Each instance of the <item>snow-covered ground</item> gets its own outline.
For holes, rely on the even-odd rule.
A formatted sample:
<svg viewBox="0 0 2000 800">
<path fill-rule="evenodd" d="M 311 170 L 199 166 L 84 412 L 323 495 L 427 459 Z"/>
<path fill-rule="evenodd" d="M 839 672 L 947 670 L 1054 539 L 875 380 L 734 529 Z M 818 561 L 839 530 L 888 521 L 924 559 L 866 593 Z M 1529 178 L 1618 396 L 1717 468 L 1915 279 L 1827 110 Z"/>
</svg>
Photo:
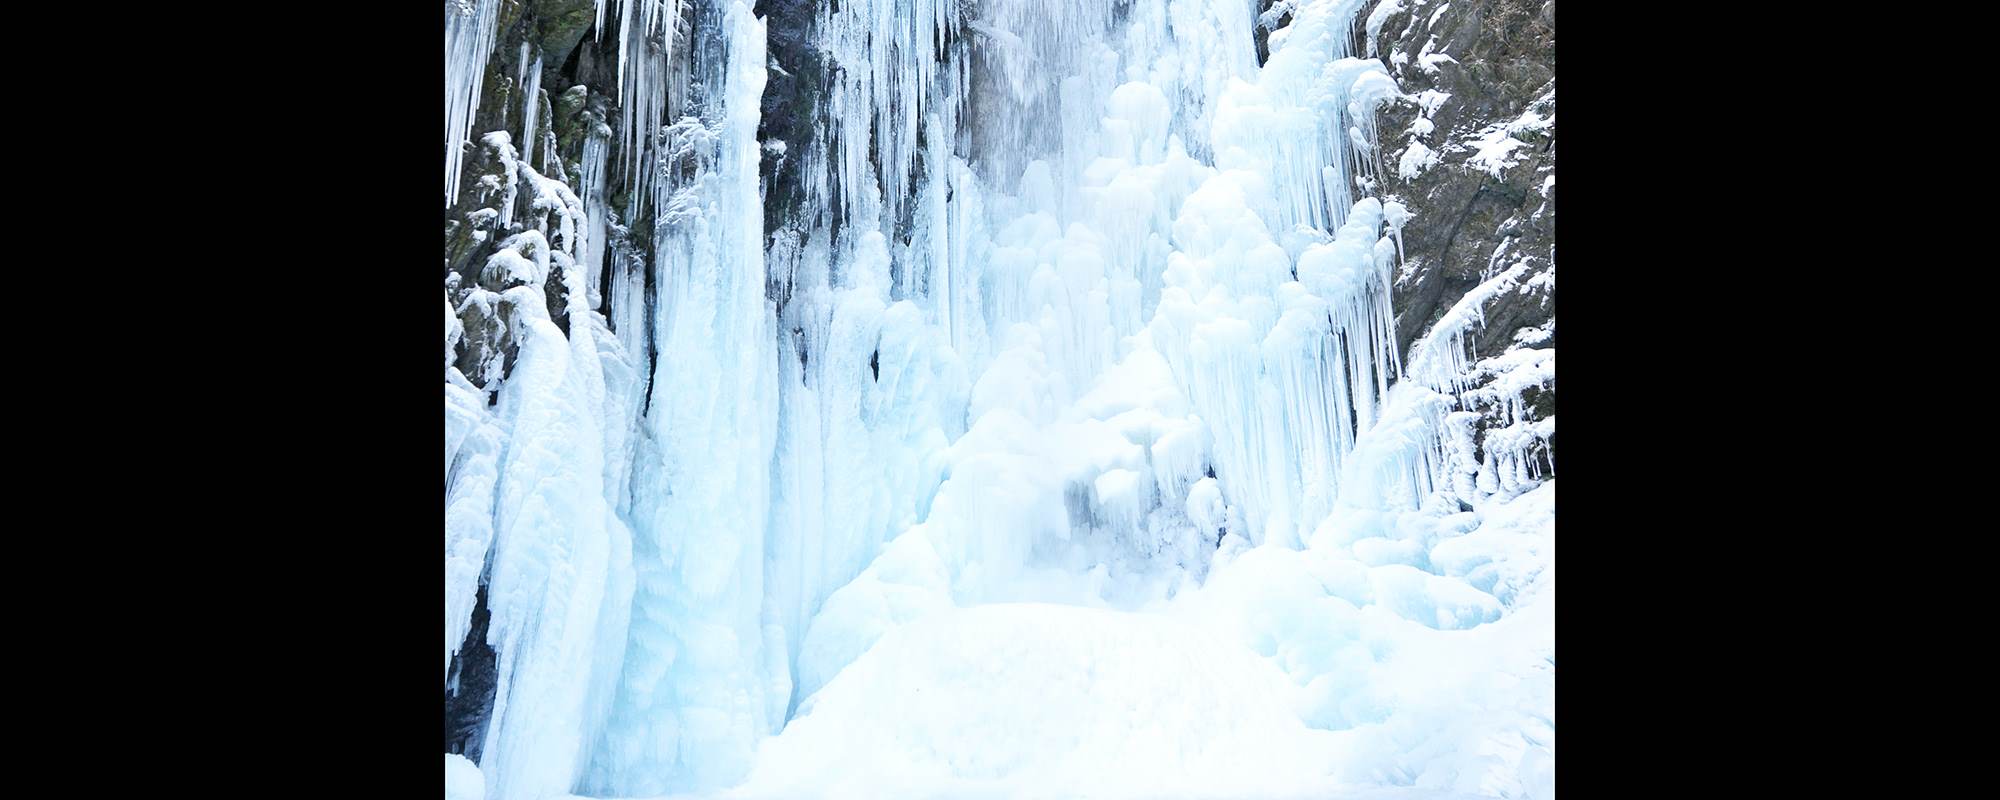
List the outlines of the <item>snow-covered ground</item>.
<svg viewBox="0 0 2000 800">
<path fill-rule="evenodd" d="M 1095 603 L 1003 602 L 939 606 L 889 630 L 804 703 L 780 735 L 761 741 L 749 779 L 724 791 L 675 797 L 752 798 L 1360 797 L 1365 798 L 1547 797 L 1553 794 L 1554 481 L 1527 494 L 1465 514 L 1402 520 L 1434 526 L 1412 551 L 1435 572 L 1391 562 L 1371 567 L 1341 546 L 1250 549 L 1218 565 L 1206 585 L 1126 611 Z"/>
<path fill-rule="evenodd" d="M 1272 547 L 1252 549 L 1217 567 L 1207 585 L 1134 611 L 1040 602 L 945 606 L 887 633 L 803 705 L 781 735 L 764 741 L 748 782 L 717 797 L 1345 797 L 1553 796 L 1553 480 L 1523 497 L 1484 508 L 1470 531 L 1440 530 L 1429 550 L 1410 549 L 1444 575 L 1393 562 L 1371 567 L 1335 546 L 1298 551 Z M 1510 604 L 1475 587 L 1504 585 Z"/>
</svg>

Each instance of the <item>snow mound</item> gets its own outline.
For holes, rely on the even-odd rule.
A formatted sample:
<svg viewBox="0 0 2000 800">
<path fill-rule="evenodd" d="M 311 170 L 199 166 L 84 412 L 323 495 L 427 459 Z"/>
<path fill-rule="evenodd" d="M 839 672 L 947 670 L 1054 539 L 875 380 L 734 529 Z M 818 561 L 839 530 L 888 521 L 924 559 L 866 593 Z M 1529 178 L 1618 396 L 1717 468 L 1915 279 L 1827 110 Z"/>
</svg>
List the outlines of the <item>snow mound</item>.
<svg viewBox="0 0 2000 800">
<path fill-rule="evenodd" d="M 1241 645 L 1212 636 L 1205 628 L 1162 615 L 1034 603 L 1001 603 L 935 613 L 891 632 L 800 708 L 800 714 L 781 735 L 765 742 L 749 782 L 728 796 L 947 797 L 1268 797 L 1313 794 L 1331 785 L 1324 777 L 1339 755 L 1333 733 L 1308 729 L 1292 710 L 1297 690 L 1279 670 Z"/>
<path fill-rule="evenodd" d="M 485 793 L 483 775 L 474 763 L 461 754 L 447 753 L 445 757 L 444 769 L 445 773 L 445 800 L 484 800 Z"/>
</svg>

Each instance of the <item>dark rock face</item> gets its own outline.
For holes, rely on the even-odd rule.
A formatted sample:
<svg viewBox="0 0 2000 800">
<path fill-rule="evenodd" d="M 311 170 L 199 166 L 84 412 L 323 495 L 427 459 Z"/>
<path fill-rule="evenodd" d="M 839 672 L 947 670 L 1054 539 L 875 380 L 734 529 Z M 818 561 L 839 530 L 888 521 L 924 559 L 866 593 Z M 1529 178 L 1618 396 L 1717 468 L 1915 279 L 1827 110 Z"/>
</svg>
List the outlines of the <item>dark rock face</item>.
<svg viewBox="0 0 2000 800">
<path fill-rule="evenodd" d="M 446 753 L 459 753 L 476 762 L 479 758 L 497 688 L 497 663 L 495 653 L 486 641 L 490 618 L 485 585 L 481 585 L 466 642 L 454 660 L 445 688 L 444 740 Z"/>
<path fill-rule="evenodd" d="M 1378 114 L 1382 192 L 1410 208 L 1415 215 L 1404 230 L 1405 265 L 1395 288 L 1399 345 L 1405 350 L 1465 293 L 1487 279 L 1525 260 L 1524 289 L 1501 293 L 1485 307 L 1486 325 L 1476 338 L 1475 352 L 1482 356 L 1499 353 L 1514 342 L 1517 331 L 1550 323 L 1554 315 L 1553 281 L 1526 287 L 1532 277 L 1554 269 L 1555 59 L 1553 0 L 1394 0 L 1378 0 L 1357 14 L 1358 55 L 1382 58 L 1407 97 Z M 1394 2 L 1402 7 L 1383 19 L 1376 40 L 1369 42 L 1363 23 L 1376 8 Z"/>
<path fill-rule="evenodd" d="M 1356 55 L 1382 59 L 1406 97 L 1379 112 L 1377 168 L 1382 196 L 1402 202 L 1414 214 L 1403 229 L 1404 262 L 1394 288 L 1398 345 L 1405 355 L 1444 313 L 1482 283 L 1512 271 L 1512 287 L 1494 294 L 1481 306 L 1485 325 L 1468 336 L 1474 357 L 1492 356 L 1517 346 L 1554 348 L 1555 96 L 1554 0 L 1377 0 L 1356 14 Z M 1515 419 L 1492 400 L 1469 396 L 1463 409 L 1479 415 L 1472 423 L 1477 458 L 1484 460 L 1489 443 Z M 1555 415 L 1555 385 L 1553 379 L 1527 389 L 1519 398 L 1519 424 L 1543 421 Z M 1554 478 L 1554 435 L 1531 442 L 1525 455 L 1536 478 Z M 1392 6 L 1370 40 L 1366 21 L 1383 6 Z"/>
<path fill-rule="evenodd" d="M 754 12 L 767 18 L 767 55 L 770 63 L 765 91 L 761 101 L 761 117 L 758 138 L 766 148 L 762 171 L 765 206 L 764 225 L 767 238 L 782 225 L 798 222 L 803 194 L 799 183 L 806 152 L 825 145 L 815 140 L 816 119 L 820 116 L 829 83 L 822 54 L 816 43 L 816 23 L 820 0 L 758 0 Z"/>
<path fill-rule="evenodd" d="M 573 50 L 591 30 L 595 19 L 595 0 L 545 0 L 534 4 L 536 27 L 534 36 L 544 55 L 546 66 L 558 69 L 569 61 Z"/>
</svg>

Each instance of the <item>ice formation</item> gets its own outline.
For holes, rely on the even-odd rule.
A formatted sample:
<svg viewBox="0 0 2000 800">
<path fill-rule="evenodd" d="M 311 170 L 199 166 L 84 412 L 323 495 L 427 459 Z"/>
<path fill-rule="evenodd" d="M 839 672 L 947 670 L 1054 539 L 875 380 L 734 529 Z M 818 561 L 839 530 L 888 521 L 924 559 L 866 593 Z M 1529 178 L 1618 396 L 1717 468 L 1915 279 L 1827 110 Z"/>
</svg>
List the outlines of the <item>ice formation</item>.
<svg viewBox="0 0 2000 800">
<path fill-rule="evenodd" d="M 445 200 L 447 207 L 456 199 L 469 129 L 477 109 L 486 62 L 492 52 L 500 0 L 452 0 L 445 4 L 445 37 L 444 46 L 446 67 L 444 80 L 446 141 L 444 166 Z"/>
<path fill-rule="evenodd" d="M 1402 96 L 1371 42 L 1401 1 L 1281 0 L 1263 22 L 1244 0 L 856 0 L 818 5 L 818 44 L 831 69 L 818 146 L 798 152 L 756 138 L 767 75 L 766 27 L 746 0 L 598 0 L 594 36 L 617 44 L 618 119 L 587 130 L 578 162 L 565 167 L 546 127 L 541 52 L 520 52 L 523 115 L 513 131 L 469 132 L 498 2 L 455 0 L 446 7 L 447 202 L 457 195 L 466 154 L 481 146 L 500 169 L 470 185 L 494 249 L 471 284 L 446 287 L 446 680 L 451 681 L 483 590 L 498 684 L 477 761 L 447 754 L 447 796 L 482 798 L 701 796 L 1460 796 L 1553 797 L 1554 422 L 1525 399 L 1554 380 L 1554 355 L 1530 333 L 1505 354 L 1469 352 L 1488 298 L 1554 288 L 1504 265 L 1449 310 L 1408 353 L 1398 352 L 1391 293 L 1409 210 L 1374 192 L 1383 170 L 1373 115 Z M 766 237 L 760 159 L 804 158 L 802 211 Z M 639 215 L 650 215 L 651 248 L 616 244 Z M 456 357 L 476 335 L 499 355 L 469 366 Z M 1482 144 L 1480 166 L 1505 165 L 1505 142 Z M 619 173 L 635 188 L 617 209 L 606 188 Z M 1430 164 L 1412 141 L 1398 169 Z M 1370 52 L 1349 52 L 1357 27 L 1369 31 Z M 1262 64 L 1253 34 L 1271 29 Z"/>
</svg>

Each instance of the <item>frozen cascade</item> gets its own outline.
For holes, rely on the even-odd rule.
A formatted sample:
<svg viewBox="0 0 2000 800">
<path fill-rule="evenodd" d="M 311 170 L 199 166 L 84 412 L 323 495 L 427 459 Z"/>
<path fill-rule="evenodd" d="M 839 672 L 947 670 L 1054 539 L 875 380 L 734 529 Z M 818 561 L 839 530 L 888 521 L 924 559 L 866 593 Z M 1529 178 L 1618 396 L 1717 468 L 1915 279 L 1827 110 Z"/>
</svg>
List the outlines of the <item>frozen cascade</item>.
<svg viewBox="0 0 2000 800">
<path fill-rule="evenodd" d="M 1553 292 L 1553 274 L 1499 266 L 1401 354 L 1391 298 L 1410 210 L 1381 194 L 1376 110 L 1405 100 L 1373 43 L 1398 0 L 1280 0 L 1263 16 L 1247 0 L 869 0 L 812 4 L 813 44 L 825 65 L 810 147 L 758 140 L 770 59 L 765 21 L 743 0 L 597 0 L 590 39 L 616 76 L 615 111 L 590 117 L 566 155 L 542 81 L 542 46 L 507 47 L 524 115 L 506 130 L 470 132 L 499 3 L 459 0 L 447 6 L 447 203 L 468 164 L 483 261 L 446 282 L 446 678 L 454 687 L 481 602 L 498 677 L 480 751 L 447 758 L 448 791 L 485 798 L 1058 795 L 1086 786 L 1104 796 L 1553 796 L 1553 421 L 1528 407 L 1554 376 L 1554 355 L 1528 332 L 1506 353 L 1469 352 L 1487 303 L 1509 292 Z M 798 163 L 798 215 L 766 225 L 761 169 L 780 156 Z"/>
<path fill-rule="evenodd" d="M 762 614 L 764 546 L 777 409 L 774 312 L 764 296 L 761 206 L 757 192 L 757 102 L 765 83 L 764 27 L 741 1 L 721 7 L 718 29 L 697 29 L 695 45 L 719 51 L 701 78 L 719 87 L 710 133 L 687 147 L 712 149 L 662 212 L 656 269 L 661 277 L 654 336 L 658 351 L 631 484 L 637 586 L 616 701 L 585 782 L 591 791 L 624 794 L 657 793 L 734 778 L 753 743 L 779 725 L 790 689 L 766 662 L 769 645 Z"/>
<path fill-rule="evenodd" d="M 516 156 L 505 132 L 493 132 L 483 141 L 511 179 L 499 204 L 519 213 L 510 236 L 479 273 L 479 286 L 466 287 L 458 316 L 498 324 L 488 330 L 514 347 L 512 364 L 483 364 L 477 386 L 455 365 L 447 363 L 446 580 L 447 668 L 466 631 L 479 582 L 485 582 L 491 616 L 486 639 L 497 655 L 497 682 L 480 765 L 487 793 L 496 797 L 543 795 L 573 787 L 585 742 L 608 706 L 619 651 L 604 645 L 623 641 L 632 588 L 630 532 L 615 513 L 627 448 L 634 366 L 602 316 L 584 306 L 582 280 L 568 256 L 582 239 L 575 226 L 582 209 L 567 187 L 542 177 Z M 567 333 L 555 324 L 542 283 L 557 280 L 567 287 Z M 465 327 L 447 322 L 447 342 L 465 337 Z M 515 204 L 522 188 L 533 194 L 530 203 Z"/>
</svg>

